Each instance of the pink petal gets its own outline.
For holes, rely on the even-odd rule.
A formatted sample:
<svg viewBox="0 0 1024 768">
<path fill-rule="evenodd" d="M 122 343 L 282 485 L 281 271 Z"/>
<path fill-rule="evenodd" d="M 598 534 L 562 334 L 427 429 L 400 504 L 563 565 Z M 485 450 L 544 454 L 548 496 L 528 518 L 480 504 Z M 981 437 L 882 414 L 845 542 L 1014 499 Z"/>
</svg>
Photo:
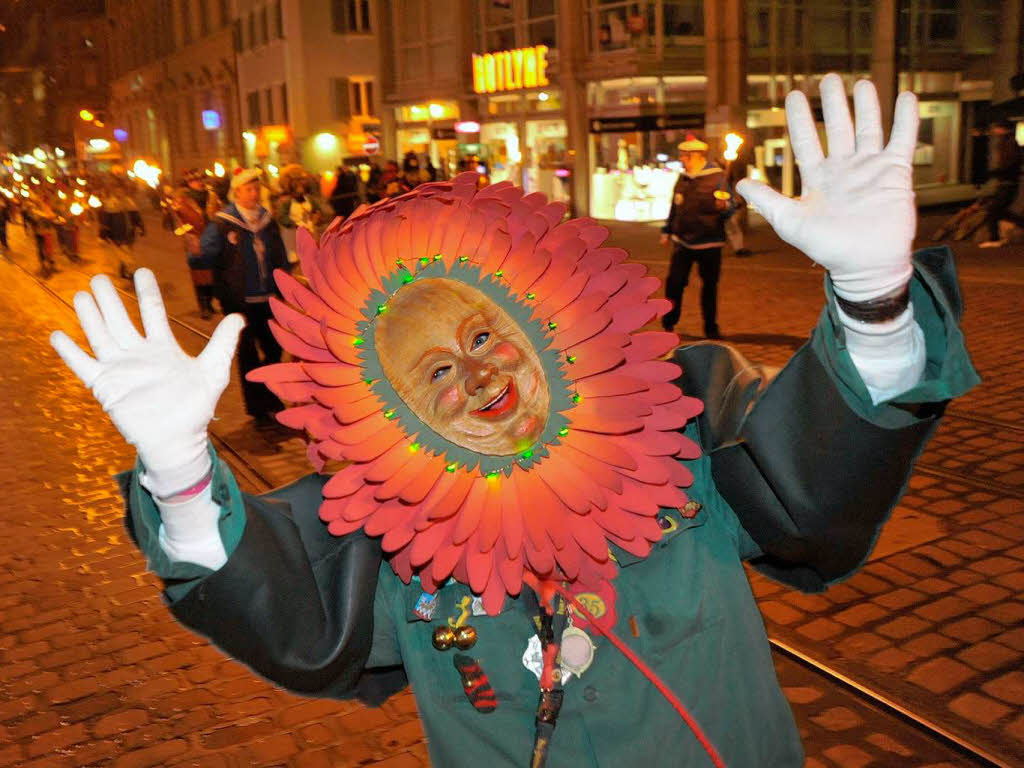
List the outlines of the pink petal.
<svg viewBox="0 0 1024 768">
<path fill-rule="evenodd" d="M 572 323 L 557 322 L 559 326 L 554 341 L 557 348 L 564 350 L 587 341 L 602 332 L 609 326 L 611 319 L 608 313 L 601 311 L 596 311 Z"/>
<path fill-rule="evenodd" d="M 632 443 L 620 444 L 617 440 L 591 433 L 571 431 L 564 443 L 604 463 L 628 469 L 634 469 L 638 466 L 632 454 Z"/>
<path fill-rule="evenodd" d="M 338 362 L 326 363 L 302 362 L 301 366 L 310 379 L 326 387 L 343 386 L 363 382 L 363 371 L 361 367 Z"/>
<path fill-rule="evenodd" d="M 477 477 L 474 481 L 460 509 L 458 517 L 452 538 L 453 543 L 461 545 L 469 539 L 476 531 L 484 511 L 485 498 L 487 494 L 487 487 L 485 479 Z"/>
<path fill-rule="evenodd" d="M 516 478 L 519 472 L 513 472 L 511 476 L 503 480 L 503 492 L 501 498 L 502 509 L 501 514 L 504 543 L 507 553 L 513 558 L 517 558 L 521 552 L 523 532 L 523 520 Z"/>
<path fill-rule="evenodd" d="M 630 338 L 631 344 L 626 350 L 626 359 L 630 361 L 640 361 L 658 358 L 675 349 L 679 343 L 678 334 L 666 332 L 646 332 L 632 334 Z"/>
<path fill-rule="evenodd" d="M 589 377 L 575 382 L 577 390 L 584 397 L 611 397 L 645 391 L 648 387 L 643 378 L 622 375 L 619 371 L 615 371 Z"/>
<path fill-rule="evenodd" d="M 268 323 L 273 335 L 283 349 L 304 360 L 323 362 L 332 362 L 336 359 L 329 351 L 311 345 L 303 341 L 272 319 Z"/>
<path fill-rule="evenodd" d="M 366 466 L 365 477 L 368 482 L 381 483 L 388 479 L 410 461 L 412 456 L 408 449 L 408 445 L 403 441 L 399 441 L 380 457 Z"/>
<path fill-rule="evenodd" d="M 257 382 L 308 382 L 310 378 L 304 369 L 303 364 L 295 362 L 266 365 L 251 371 L 246 376 L 247 380 Z"/>
</svg>

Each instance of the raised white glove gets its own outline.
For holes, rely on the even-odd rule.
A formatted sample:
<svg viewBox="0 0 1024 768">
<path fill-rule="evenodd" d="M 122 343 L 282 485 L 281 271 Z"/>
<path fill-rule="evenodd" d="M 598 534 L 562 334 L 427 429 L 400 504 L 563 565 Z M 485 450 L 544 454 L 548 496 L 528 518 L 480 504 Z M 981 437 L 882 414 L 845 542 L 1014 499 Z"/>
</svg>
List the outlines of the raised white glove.
<svg viewBox="0 0 1024 768">
<path fill-rule="evenodd" d="M 924 372 L 926 364 L 926 346 L 923 331 L 914 319 L 912 305 L 898 317 L 889 321 L 869 323 L 850 318 L 838 307 L 837 311 L 845 330 L 847 350 L 859 373 L 874 404 L 889 400 L 901 394 L 917 384 Z"/>
<path fill-rule="evenodd" d="M 208 345 L 195 359 L 182 351 L 171 333 L 159 288 L 150 269 L 137 269 L 134 279 L 145 336 L 138 333 L 108 277 L 96 275 L 90 283 L 95 299 L 87 291 L 75 294 L 74 305 L 82 328 L 95 354 L 95 359 L 81 350 L 64 332 L 55 331 L 50 342 L 67 365 L 91 391 L 128 443 L 135 445 L 146 471 L 140 481 L 156 498 L 168 498 L 196 484 L 208 474 L 211 464 L 207 449 L 207 426 L 220 396 L 229 381 L 231 360 L 244 320 L 239 314 L 230 315 L 218 325 Z"/>
<path fill-rule="evenodd" d="M 758 208 L 780 237 L 829 270 L 837 294 L 848 301 L 861 302 L 886 295 L 904 286 L 912 275 L 911 246 L 916 227 L 916 211 L 912 186 L 912 164 L 919 120 L 917 99 L 912 92 L 901 92 L 896 103 L 893 129 L 888 146 L 883 151 L 883 135 L 879 102 L 872 82 L 859 80 L 854 87 L 856 134 L 852 123 L 842 79 L 832 72 L 821 79 L 820 90 L 829 154 L 824 157 L 810 108 L 803 92 L 791 91 L 786 98 L 787 119 L 793 151 L 800 168 L 803 188 L 800 200 L 789 199 L 761 183 L 743 179 L 738 186 L 739 193 Z"/>
</svg>

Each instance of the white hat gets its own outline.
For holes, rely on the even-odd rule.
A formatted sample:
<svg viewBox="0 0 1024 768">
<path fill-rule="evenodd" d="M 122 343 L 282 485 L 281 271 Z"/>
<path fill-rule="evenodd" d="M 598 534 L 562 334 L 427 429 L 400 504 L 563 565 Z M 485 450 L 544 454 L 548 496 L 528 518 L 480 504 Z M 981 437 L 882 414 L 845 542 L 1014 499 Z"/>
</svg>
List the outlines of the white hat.
<svg viewBox="0 0 1024 768">
<path fill-rule="evenodd" d="M 252 181 L 260 179 L 262 172 L 259 168 L 238 168 L 235 172 L 231 179 L 230 188 L 233 192 L 237 188 Z"/>
<path fill-rule="evenodd" d="M 709 148 L 709 145 L 699 139 L 692 133 L 688 133 L 685 140 L 677 145 L 677 149 L 680 151 L 692 151 L 707 152 Z"/>
</svg>

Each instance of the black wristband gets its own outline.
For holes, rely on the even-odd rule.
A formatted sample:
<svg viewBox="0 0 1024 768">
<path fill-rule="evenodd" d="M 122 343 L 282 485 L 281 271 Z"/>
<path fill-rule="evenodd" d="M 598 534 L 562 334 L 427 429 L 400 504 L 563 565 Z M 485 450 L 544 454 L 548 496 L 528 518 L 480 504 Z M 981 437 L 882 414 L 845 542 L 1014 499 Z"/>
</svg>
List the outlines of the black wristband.
<svg viewBox="0 0 1024 768">
<path fill-rule="evenodd" d="M 878 323 L 894 319 L 901 315 L 909 305 L 909 282 L 902 287 L 890 293 L 877 298 L 861 302 L 855 302 L 849 301 L 837 295 L 835 297 L 837 305 L 851 319 L 867 323 Z"/>
</svg>

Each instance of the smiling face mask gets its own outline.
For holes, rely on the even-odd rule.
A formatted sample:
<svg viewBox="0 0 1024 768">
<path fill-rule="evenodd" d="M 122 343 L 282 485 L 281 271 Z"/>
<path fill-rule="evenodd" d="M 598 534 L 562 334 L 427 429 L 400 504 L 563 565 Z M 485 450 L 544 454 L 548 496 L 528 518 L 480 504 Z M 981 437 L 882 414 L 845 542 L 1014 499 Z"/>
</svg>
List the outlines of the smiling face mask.
<svg viewBox="0 0 1024 768">
<path fill-rule="evenodd" d="M 397 293 L 378 322 L 376 345 L 383 371 L 401 398 L 425 424 L 447 440 L 478 453 L 493 456 L 509 456 L 529 449 L 545 429 L 550 401 L 547 380 L 538 357 L 526 335 L 502 308 L 477 289 L 456 280 L 433 278 L 415 282 Z"/>
<path fill-rule="evenodd" d="M 674 386 L 680 367 L 660 359 L 679 343 L 675 334 L 640 330 L 670 308 L 666 300 L 649 298 L 661 285 L 620 249 L 601 247 L 608 231 L 589 220 L 563 221 L 566 207 L 502 182 L 479 190 L 477 173 L 466 173 L 449 182 L 422 184 L 412 193 L 378 203 L 330 226 L 317 245 L 304 229 L 296 235 L 305 284 L 280 271 L 274 274 L 284 300 L 271 299 L 273 333 L 294 360 L 256 370 L 248 378 L 264 382 L 290 406 L 277 419 L 308 434 L 308 456 L 318 471 L 329 461 L 342 462 L 325 485 L 319 514 L 332 534 L 342 536 L 357 530 L 379 539 L 390 566 L 406 584 L 417 576 L 425 592 L 434 592 L 451 578 L 468 585 L 491 615 L 499 612 L 506 595 L 518 596 L 525 583 L 563 582 L 594 590 L 605 588 L 618 572 L 610 544 L 642 558 L 661 537 L 658 509 L 683 507 L 692 477 L 679 458 L 696 458 L 700 449 L 679 431 L 703 406 Z"/>
</svg>

